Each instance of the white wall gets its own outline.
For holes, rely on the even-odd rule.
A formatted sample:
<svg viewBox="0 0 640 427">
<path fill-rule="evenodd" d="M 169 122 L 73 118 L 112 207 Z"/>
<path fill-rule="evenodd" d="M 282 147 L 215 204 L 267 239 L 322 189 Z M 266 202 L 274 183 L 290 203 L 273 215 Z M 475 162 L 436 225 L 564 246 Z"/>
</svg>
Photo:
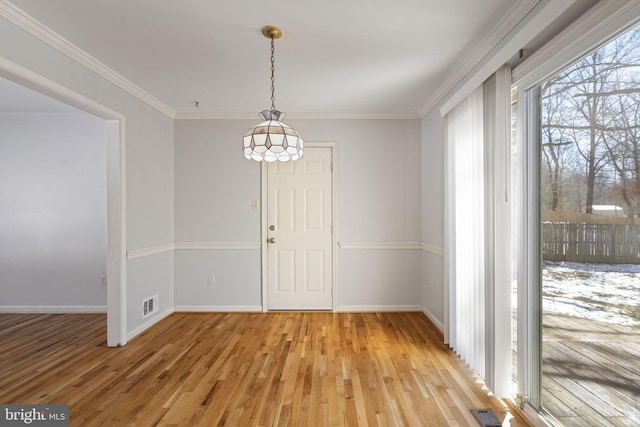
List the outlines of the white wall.
<svg viewBox="0 0 640 427">
<path fill-rule="evenodd" d="M 338 192 L 337 239 L 346 242 L 420 242 L 420 122 L 416 120 L 288 120 L 288 124 L 295 128 L 307 141 L 336 141 L 338 153 Z M 260 164 L 243 159 L 240 146 L 242 136 L 257 120 L 177 120 L 175 126 L 175 233 L 177 242 L 260 242 L 260 213 L 251 209 L 251 200 L 260 200 Z M 260 249 L 224 250 L 180 250 L 176 251 L 175 290 L 176 306 L 259 308 L 261 303 Z M 338 307 L 420 307 L 420 250 L 356 250 L 338 251 L 337 289 Z M 212 273 L 216 275 L 216 286 L 207 286 L 207 276 Z"/>
<path fill-rule="evenodd" d="M 0 113 L 0 282 L 2 286 L 0 297 L 0 311 L 7 306 L 29 308 L 40 307 L 106 310 L 106 287 L 100 286 L 102 277 L 106 277 L 106 179 L 105 124 L 103 120 L 87 114 L 26 114 Z"/>
<path fill-rule="evenodd" d="M 422 121 L 422 241 L 427 244 L 431 251 L 423 251 L 422 260 L 422 305 L 425 312 L 439 327 L 443 328 L 444 322 L 444 257 L 436 252 L 444 249 L 445 224 L 444 220 L 445 186 L 445 119 L 440 116 L 439 108 L 434 108 Z"/>
<path fill-rule="evenodd" d="M 5 19 L 0 17 L 0 40 L 8 40 L 12 42 L 0 43 L 0 57 L 19 65 L 124 115 L 125 119 L 126 147 L 126 231 L 128 249 L 136 249 L 173 241 L 173 120 L 169 117 L 129 94 L 101 76 Z M 127 263 L 127 298 L 129 313 L 127 320 L 127 332 L 137 331 L 151 319 L 142 320 L 141 311 L 132 308 L 140 306 L 140 295 L 148 296 L 160 294 L 160 312 L 173 307 L 173 254 L 162 253 L 132 260 Z"/>
</svg>

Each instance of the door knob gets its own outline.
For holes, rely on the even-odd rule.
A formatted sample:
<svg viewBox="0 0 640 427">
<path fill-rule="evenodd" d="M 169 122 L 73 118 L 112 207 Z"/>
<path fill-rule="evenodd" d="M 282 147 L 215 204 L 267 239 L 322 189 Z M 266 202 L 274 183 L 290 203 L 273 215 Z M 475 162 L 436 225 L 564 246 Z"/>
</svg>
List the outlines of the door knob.
<svg viewBox="0 0 640 427">
<path fill-rule="evenodd" d="M 275 229 L 275 225 L 272 225 L 268 228 L 272 231 L 276 230 Z"/>
<path fill-rule="evenodd" d="M 275 243 L 276 241 L 274 237 L 270 237 L 272 238 L 267 239 L 268 243 Z"/>
</svg>

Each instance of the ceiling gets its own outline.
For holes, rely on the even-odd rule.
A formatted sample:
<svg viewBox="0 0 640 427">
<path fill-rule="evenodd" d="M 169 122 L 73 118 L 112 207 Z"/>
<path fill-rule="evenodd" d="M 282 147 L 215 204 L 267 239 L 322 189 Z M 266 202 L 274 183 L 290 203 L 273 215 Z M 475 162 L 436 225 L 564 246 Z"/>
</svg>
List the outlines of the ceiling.
<svg viewBox="0 0 640 427">
<path fill-rule="evenodd" d="M 276 107 L 296 117 L 423 117 L 480 62 L 484 55 L 491 55 L 510 35 L 509 30 L 528 19 L 533 8 L 555 10 L 530 39 L 514 38 L 524 45 L 510 46 L 507 61 L 514 66 L 529 55 L 594 5 L 598 0 L 425 0 L 326 0 L 322 2 L 283 0 L 187 0 L 179 2 L 172 0 L 0 0 L 11 20 L 167 115 L 180 118 L 245 117 L 270 107 L 270 46 L 260 29 L 266 25 L 278 25 L 285 33 L 276 43 Z M 0 82 L 0 112 L 17 108 L 28 109 L 25 102 L 16 101 L 18 87 L 10 88 L 15 99 L 6 99 L 5 83 Z"/>
<path fill-rule="evenodd" d="M 270 41 L 262 36 L 261 27 L 274 24 L 283 30 L 283 37 L 276 41 L 276 107 L 286 112 L 309 113 L 403 114 L 416 114 L 434 94 L 454 67 L 482 41 L 517 2 L 510 0 L 327 0 L 321 1 L 299 0 L 246 0 L 224 1 L 200 0 L 177 1 L 173 0 L 9 0 L 18 8 L 177 112 L 255 113 L 270 106 Z"/>
</svg>

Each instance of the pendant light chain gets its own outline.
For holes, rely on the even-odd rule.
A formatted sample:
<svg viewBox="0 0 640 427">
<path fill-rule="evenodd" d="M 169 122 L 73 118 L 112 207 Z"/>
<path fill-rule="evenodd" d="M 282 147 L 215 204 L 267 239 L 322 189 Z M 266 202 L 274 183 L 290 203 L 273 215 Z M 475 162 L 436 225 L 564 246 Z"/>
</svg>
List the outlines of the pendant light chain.
<svg viewBox="0 0 640 427">
<path fill-rule="evenodd" d="M 274 96 L 275 88 L 275 79 L 274 75 L 275 71 L 274 62 L 274 50 L 275 52 L 274 43 L 274 39 L 275 38 L 271 37 L 271 111 L 275 110 L 275 94 Z"/>
</svg>

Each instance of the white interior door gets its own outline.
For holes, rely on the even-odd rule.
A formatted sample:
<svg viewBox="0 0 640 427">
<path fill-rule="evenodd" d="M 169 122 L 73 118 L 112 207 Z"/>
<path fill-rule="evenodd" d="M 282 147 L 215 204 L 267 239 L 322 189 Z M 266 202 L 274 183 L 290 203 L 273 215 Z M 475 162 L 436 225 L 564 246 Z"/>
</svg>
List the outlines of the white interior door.
<svg viewBox="0 0 640 427">
<path fill-rule="evenodd" d="M 333 215 L 332 200 L 332 147 L 306 147 L 303 158 L 294 162 L 280 162 L 270 163 L 267 167 L 267 259 L 268 303 L 269 309 L 282 310 L 300 309 L 332 310 L 333 253 L 332 242 Z"/>
</svg>

